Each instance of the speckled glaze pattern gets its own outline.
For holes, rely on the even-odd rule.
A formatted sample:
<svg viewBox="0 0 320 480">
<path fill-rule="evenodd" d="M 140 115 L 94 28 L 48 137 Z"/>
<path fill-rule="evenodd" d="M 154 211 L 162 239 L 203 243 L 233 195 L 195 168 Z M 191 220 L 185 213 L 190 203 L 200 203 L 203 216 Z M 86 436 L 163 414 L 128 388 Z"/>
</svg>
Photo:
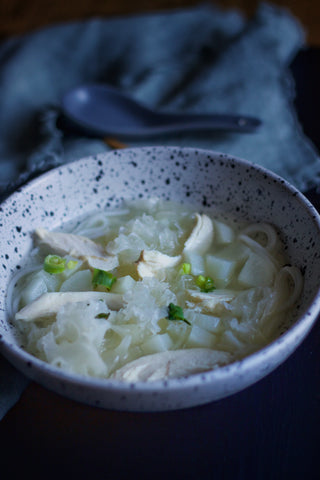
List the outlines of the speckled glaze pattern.
<svg viewBox="0 0 320 480">
<path fill-rule="evenodd" d="M 285 360 L 297 347 L 309 332 L 320 310 L 320 220 L 316 211 L 303 195 L 281 178 L 251 163 L 216 152 L 176 147 L 146 147 L 142 148 L 117 150 L 92 157 L 88 157 L 56 169 L 32 181 L 9 197 L 0 207 L 0 351 L 17 369 L 44 386 L 70 398 L 92 405 L 119 410 L 138 411 L 160 411 L 184 408 L 202 404 L 228 396 L 254 383 L 269 373 Z M 213 371 L 184 378 L 150 383 L 127 384 L 116 381 L 91 378 L 68 374 L 33 357 L 20 348 L 18 336 L 10 322 L 6 308 L 8 283 L 10 278 L 20 267 L 32 244 L 32 231 L 40 225 L 49 229 L 54 229 L 71 220 L 95 210 L 117 205 L 124 199 L 144 198 L 154 196 L 191 204 L 201 209 L 222 213 L 222 218 L 231 216 L 239 220 L 262 221 L 271 222 L 281 230 L 289 259 L 304 272 L 304 289 L 302 297 L 292 319 L 292 326 L 275 341 L 263 349 L 243 360 Z"/>
</svg>

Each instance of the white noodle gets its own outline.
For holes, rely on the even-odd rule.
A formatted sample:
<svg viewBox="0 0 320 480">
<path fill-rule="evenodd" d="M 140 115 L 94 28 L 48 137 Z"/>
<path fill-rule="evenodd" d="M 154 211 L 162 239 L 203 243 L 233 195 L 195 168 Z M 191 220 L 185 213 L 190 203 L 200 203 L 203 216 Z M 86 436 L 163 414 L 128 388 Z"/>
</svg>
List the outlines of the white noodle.
<svg viewBox="0 0 320 480">
<path fill-rule="evenodd" d="M 279 261 L 264 247 L 258 242 L 249 236 L 245 234 L 241 233 L 238 238 L 250 248 L 259 255 L 260 255 L 271 262 L 277 270 L 280 266 Z"/>
<path fill-rule="evenodd" d="M 19 280 L 20 280 L 32 273 L 42 270 L 42 264 L 37 265 L 32 265 L 24 268 L 16 273 L 11 279 L 8 286 L 7 293 L 7 300 L 8 298 L 7 306 L 9 317 L 12 318 L 17 311 L 20 302 L 21 296 L 23 289 L 23 285 L 19 288 L 18 284 Z"/>
<path fill-rule="evenodd" d="M 242 230 L 242 234 L 249 236 L 257 236 L 263 233 L 267 240 L 266 245 L 263 247 L 267 249 L 265 250 L 271 251 L 275 249 L 279 241 L 277 233 L 274 227 L 269 224 L 265 223 L 254 223 L 256 224 L 251 224 Z"/>
<path fill-rule="evenodd" d="M 290 308 L 294 305 L 300 296 L 302 291 L 303 286 L 303 282 L 302 275 L 300 271 L 297 267 L 287 265 L 280 269 L 275 280 L 275 290 L 279 293 L 279 297 L 284 296 L 283 293 L 287 291 L 286 300 L 281 299 L 281 305 L 278 305 L 276 309 L 279 313 Z"/>
<path fill-rule="evenodd" d="M 129 214 L 129 209 L 113 209 L 113 210 L 96 213 L 93 214 L 81 221 L 72 231 L 73 233 L 78 235 L 85 236 L 91 239 L 97 238 L 104 235 L 106 231 L 110 225 L 110 217 L 123 216 Z"/>
</svg>

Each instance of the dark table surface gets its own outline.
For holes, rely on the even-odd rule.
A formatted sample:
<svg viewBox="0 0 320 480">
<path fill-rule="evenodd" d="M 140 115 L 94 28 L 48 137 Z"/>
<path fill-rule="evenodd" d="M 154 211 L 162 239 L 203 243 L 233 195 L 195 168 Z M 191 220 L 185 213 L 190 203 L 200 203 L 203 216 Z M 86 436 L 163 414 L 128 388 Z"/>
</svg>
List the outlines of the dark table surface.
<svg viewBox="0 0 320 480">
<path fill-rule="evenodd" d="M 199 407 L 179 411 L 156 413 L 133 413 L 104 410 L 80 404 L 57 395 L 32 382 L 23 394 L 19 402 L 11 409 L 0 423 L 0 478 L 4 480 L 22 475 L 34 478 L 149 479 L 233 479 L 237 480 L 294 479 L 320 479 L 319 447 L 320 443 L 320 322 L 318 321 L 304 342 L 289 359 L 270 375 L 247 389 L 228 398 Z M 320 55 L 318 50 L 311 48 L 299 54 L 292 66 L 297 86 L 297 111 L 306 133 L 318 148 L 320 147 L 320 123 L 318 119 L 320 103 Z M 320 195 L 315 190 L 306 193 L 320 210 Z"/>
</svg>

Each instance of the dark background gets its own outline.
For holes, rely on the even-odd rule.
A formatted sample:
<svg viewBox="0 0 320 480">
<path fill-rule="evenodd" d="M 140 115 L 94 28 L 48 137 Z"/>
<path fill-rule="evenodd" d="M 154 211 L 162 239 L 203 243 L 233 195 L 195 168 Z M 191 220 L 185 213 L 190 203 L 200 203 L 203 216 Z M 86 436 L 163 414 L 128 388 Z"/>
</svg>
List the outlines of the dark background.
<svg viewBox="0 0 320 480">
<path fill-rule="evenodd" d="M 53 22 L 92 17 L 155 11 L 184 7 L 204 3 L 200 0 L 0 0 L 0 37 L 24 32 Z M 308 40 L 311 45 L 320 45 L 320 0 L 274 0 L 272 3 L 289 8 L 295 16 L 299 18 L 308 31 Z M 214 3 L 224 8 L 237 7 L 249 16 L 253 14 L 259 1 L 255 0 L 207 0 L 207 3 Z"/>
</svg>

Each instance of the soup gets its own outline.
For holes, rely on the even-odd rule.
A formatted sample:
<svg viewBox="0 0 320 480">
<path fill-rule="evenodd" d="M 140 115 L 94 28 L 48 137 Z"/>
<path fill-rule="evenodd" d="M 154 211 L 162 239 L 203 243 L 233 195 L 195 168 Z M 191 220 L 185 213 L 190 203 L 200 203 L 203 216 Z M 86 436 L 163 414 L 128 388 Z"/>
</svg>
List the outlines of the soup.
<svg viewBox="0 0 320 480">
<path fill-rule="evenodd" d="M 301 294 L 303 280 L 300 271 L 294 266 L 288 264 L 279 232 L 270 223 L 240 224 L 233 219 L 226 220 L 195 210 L 191 207 L 155 199 L 127 202 L 119 208 L 95 212 L 61 231 L 50 232 L 40 228 L 35 231 L 35 247 L 23 269 L 12 279 L 9 292 L 11 316 L 22 336 L 24 348 L 35 356 L 68 372 L 123 381 L 150 381 L 173 377 L 180 377 L 220 367 L 240 359 L 260 349 L 277 337 L 290 317 L 290 311 Z"/>
</svg>

